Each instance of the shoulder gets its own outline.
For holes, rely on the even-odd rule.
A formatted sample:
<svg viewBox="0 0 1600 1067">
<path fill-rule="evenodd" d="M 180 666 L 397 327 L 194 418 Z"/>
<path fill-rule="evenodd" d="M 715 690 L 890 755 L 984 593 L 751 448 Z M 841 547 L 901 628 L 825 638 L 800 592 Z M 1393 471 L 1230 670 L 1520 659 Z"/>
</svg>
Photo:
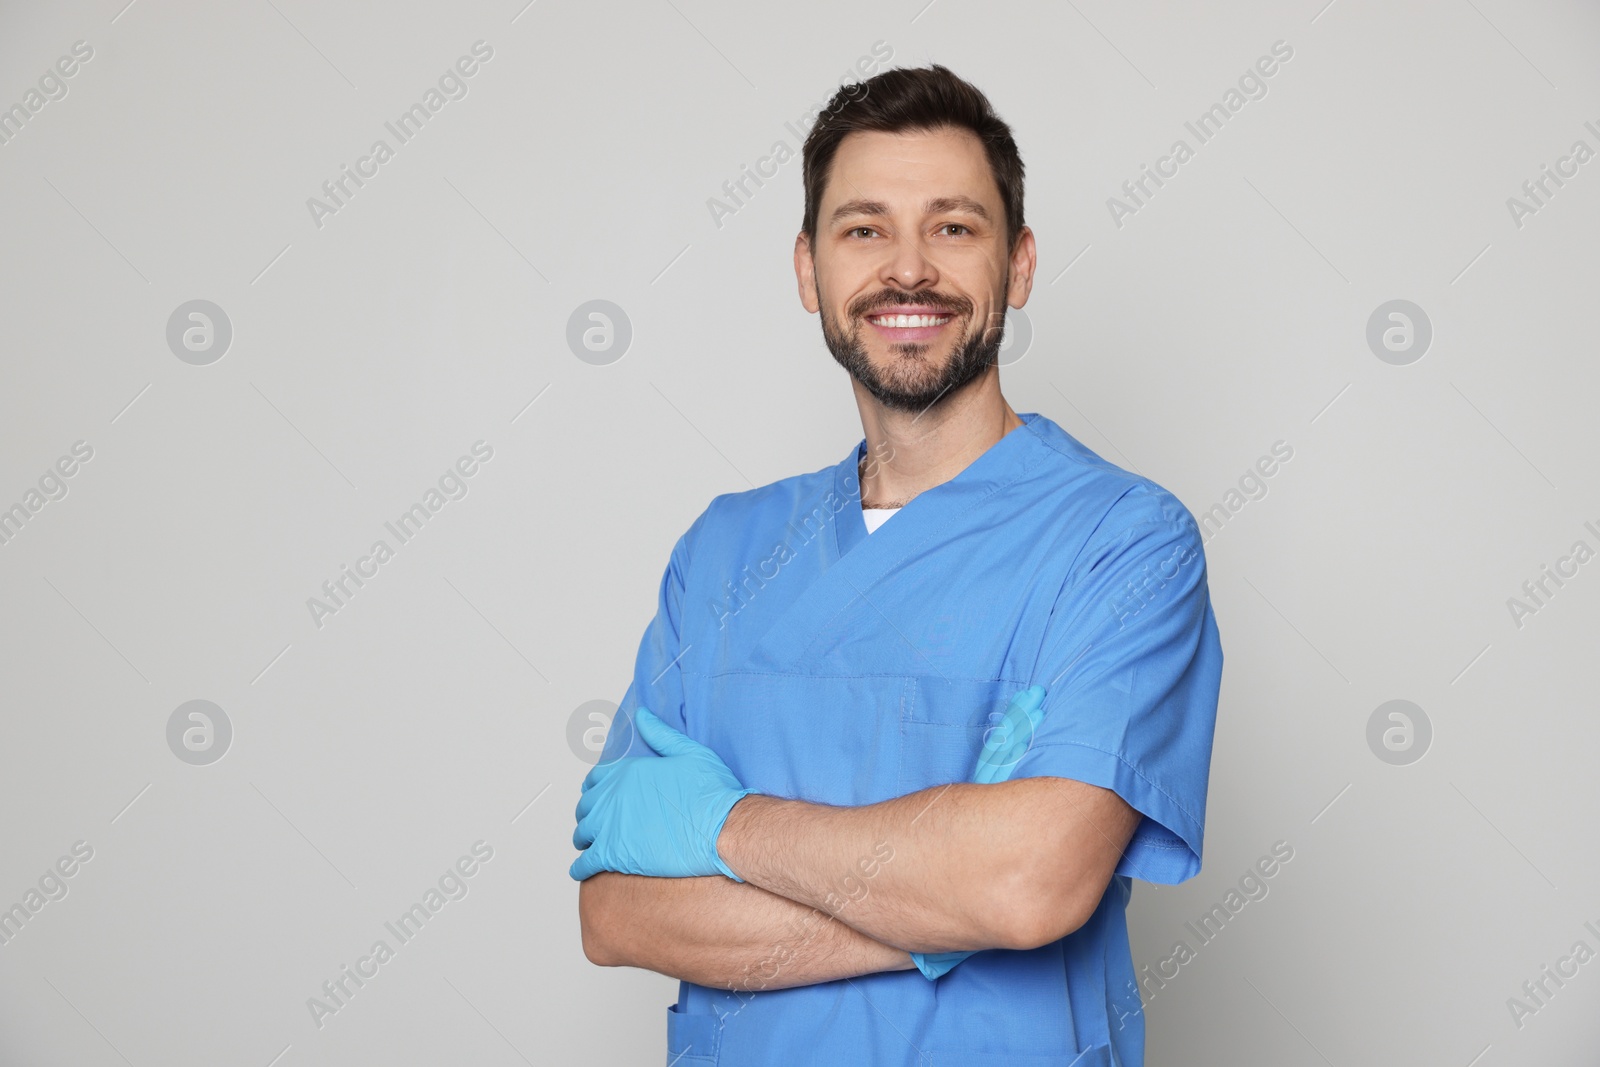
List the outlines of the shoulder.
<svg viewBox="0 0 1600 1067">
<path fill-rule="evenodd" d="M 1200 532 L 1190 511 L 1175 494 L 1151 478 L 1116 465 L 1088 448 L 1051 420 L 1041 416 L 1026 426 L 1041 447 L 1041 459 L 1031 467 L 1029 480 L 1047 509 L 1060 509 L 1073 537 L 1090 557 L 1145 538 L 1189 541 L 1197 551 L 1201 543 Z"/>
<path fill-rule="evenodd" d="M 800 521 L 811 515 L 832 517 L 857 497 L 853 477 L 849 485 L 838 483 L 839 465 L 832 465 L 815 471 L 790 476 L 752 489 L 714 496 L 680 539 L 680 548 L 692 555 L 698 547 L 709 547 L 711 543 L 781 528 L 785 521 Z"/>
</svg>

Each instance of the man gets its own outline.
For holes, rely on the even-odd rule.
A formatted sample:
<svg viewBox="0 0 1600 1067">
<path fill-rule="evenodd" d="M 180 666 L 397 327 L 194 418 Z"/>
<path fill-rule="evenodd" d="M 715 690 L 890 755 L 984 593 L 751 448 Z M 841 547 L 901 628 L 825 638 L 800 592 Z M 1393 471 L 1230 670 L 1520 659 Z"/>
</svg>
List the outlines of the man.
<svg viewBox="0 0 1600 1067">
<path fill-rule="evenodd" d="M 804 144 L 805 219 L 793 253 L 802 304 L 820 315 L 826 345 L 850 374 L 866 437 L 838 466 L 714 500 L 673 548 L 629 691 L 577 808 L 576 863 L 585 954 L 597 964 L 639 966 L 682 979 L 677 1003 L 668 1009 L 668 1062 L 677 1065 L 1141 1065 L 1145 1036 L 1124 918 L 1132 877 L 1173 884 L 1197 873 L 1222 654 L 1208 596 L 1200 535 L 1187 509 L 1162 488 L 1103 461 L 1044 416 L 1015 413 L 1000 392 L 996 359 L 1006 307 L 1024 305 L 1036 271 L 1035 237 L 1023 223 L 1023 167 L 1009 130 L 979 91 L 942 67 L 892 70 L 837 94 Z"/>
</svg>

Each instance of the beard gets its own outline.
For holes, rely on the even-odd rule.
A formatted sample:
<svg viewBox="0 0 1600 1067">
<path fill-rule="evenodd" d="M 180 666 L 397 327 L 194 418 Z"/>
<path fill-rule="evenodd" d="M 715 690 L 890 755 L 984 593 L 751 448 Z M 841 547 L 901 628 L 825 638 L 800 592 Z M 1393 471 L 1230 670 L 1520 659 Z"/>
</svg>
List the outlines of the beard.
<svg viewBox="0 0 1600 1067">
<path fill-rule="evenodd" d="M 972 315 L 973 303 L 964 298 L 923 291 L 904 293 L 885 290 L 854 302 L 845 310 L 851 327 L 846 331 L 833 319 L 825 303 L 820 309 L 824 341 L 837 362 L 887 409 L 921 413 L 979 377 L 989 367 L 995 365 L 1003 339 L 1003 329 L 988 328 L 971 335 L 966 325 Z M 954 323 L 962 323 L 962 332 L 948 358 L 940 365 L 931 361 L 933 342 L 903 342 L 889 344 L 890 364 L 881 371 L 870 360 L 862 336 L 866 316 L 881 308 L 909 305 L 942 309 Z"/>
</svg>

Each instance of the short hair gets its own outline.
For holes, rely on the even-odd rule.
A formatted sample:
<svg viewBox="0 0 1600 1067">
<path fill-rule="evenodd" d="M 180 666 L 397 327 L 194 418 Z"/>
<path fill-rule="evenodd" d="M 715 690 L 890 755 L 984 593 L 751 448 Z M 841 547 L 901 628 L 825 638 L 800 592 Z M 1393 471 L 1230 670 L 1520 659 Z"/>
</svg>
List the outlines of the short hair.
<svg viewBox="0 0 1600 1067">
<path fill-rule="evenodd" d="M 899 132 L 953 128 L 969 130 L 980 139 L 1003 202 L 1009 248 L 1013 248 L 1024 224 L 1024 166 L 1009 125 L 996 114 L 984 93 L 940 64 L 922 68 L 895 68 L 881 73 L 866 81 L 842 86 L 820 114 L 804 143 L 802 168 L 805 200 L 802 230 L 814 243 L 820 203 L 837 148 L 848 134 L 858 131 Z"/>
</svg>

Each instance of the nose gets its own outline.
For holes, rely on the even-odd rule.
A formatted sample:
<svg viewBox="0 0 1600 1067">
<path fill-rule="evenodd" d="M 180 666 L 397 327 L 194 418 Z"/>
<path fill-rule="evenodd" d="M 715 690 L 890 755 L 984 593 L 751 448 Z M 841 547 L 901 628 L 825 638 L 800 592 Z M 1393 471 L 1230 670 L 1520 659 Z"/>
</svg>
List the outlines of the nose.
<svg viewBox="0 0 1600 1067">
<path fill-rule="evenodd" d="M 894 238 L 882 264 L 880 277 L 886 286 L 908 291 L 932 287 L 938 283 L 939 274 L 921 241 L 914 236 Z"/>
</svg>

